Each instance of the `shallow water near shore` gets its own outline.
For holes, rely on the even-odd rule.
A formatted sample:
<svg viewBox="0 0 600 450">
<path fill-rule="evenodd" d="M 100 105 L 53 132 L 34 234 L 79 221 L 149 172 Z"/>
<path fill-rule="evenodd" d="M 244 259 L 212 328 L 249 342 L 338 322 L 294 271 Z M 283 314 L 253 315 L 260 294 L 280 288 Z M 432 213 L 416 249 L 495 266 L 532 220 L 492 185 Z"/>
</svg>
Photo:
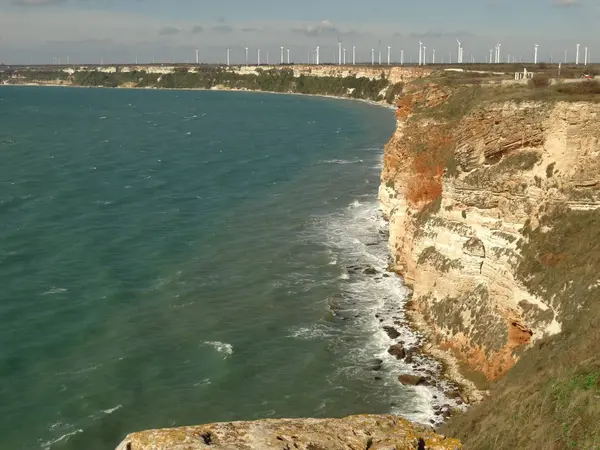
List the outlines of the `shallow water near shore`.
<svg viewBox="0 0 600 450">
<path fill-rule="evenodd" d="M 401 321 L 405 290 L 400 279 L 385 273 L 388 252 L 384 226 L 376 201 L 383 145 L 394 129 L 394 116 L 389 110 L 365 104 L 328 99 L 244 93 L 0 87 L 0 282 L 2 286 L 0 305 L 0 448 L 112 449 L 126 433 L 149 428 L 274 417 L 337 417 L 357 413 L 397 413 L 425 423 L 433 417 L 431 389 L 400 386 L 395 378 L 406 369 L 385 352 L 391 341 L 378 320 Z M 404 343 L 416 342 L 417 337 L 400 327 Z M 384 361 L 380 371 L 372 371 L 374 356 Z M 376 274 L 363 274 L 366 267 L 375 268 Z"/>
</svg>

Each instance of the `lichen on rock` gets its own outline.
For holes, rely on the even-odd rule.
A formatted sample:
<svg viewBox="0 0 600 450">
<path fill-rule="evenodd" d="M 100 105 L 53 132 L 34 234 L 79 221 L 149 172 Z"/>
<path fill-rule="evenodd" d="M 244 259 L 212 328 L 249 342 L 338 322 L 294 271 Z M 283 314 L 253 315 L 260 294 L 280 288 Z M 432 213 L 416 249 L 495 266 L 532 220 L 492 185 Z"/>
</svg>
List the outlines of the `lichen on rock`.
<svg viewBox="0 0 600 450">
<path fill-rule="evenodd" d="M 458 440 L 441 436 L 424 427 L 413 424 L 404 419 L 388 415 L 359 415 L 338 419 L 272 419 L 249 422 L 231 422 L 167 429 L 142 431 L 128 435 L 117 448 L 117 450 L 281 450 L 287 449 L 310 450 L 441 450 L 459 450 L 463 448 Z"/>
</svg>

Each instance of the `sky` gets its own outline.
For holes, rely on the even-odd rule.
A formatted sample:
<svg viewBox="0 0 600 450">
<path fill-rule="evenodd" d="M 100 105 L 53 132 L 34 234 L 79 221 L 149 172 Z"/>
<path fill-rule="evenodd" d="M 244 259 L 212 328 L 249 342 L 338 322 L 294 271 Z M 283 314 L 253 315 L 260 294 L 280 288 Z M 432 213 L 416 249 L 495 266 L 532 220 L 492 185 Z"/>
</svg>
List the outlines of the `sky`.
<svg viewBox="0 0 600 450">
<path fill-rule="evenodd" d="M 351 60 L 351 48 L 355 45 L 358 61 L 370 61 L 372 47 L 378 60 L 379 50 L 385 63 L 390 45 L 392 62 L 399 61 L 402 48 L 405 62 L 417 61 L 420 41 L 427 47 L 427 58 L 430 63 L 435 49 L 437 62 L 456 60 L 457 38 L 462 42 L 465 60 L 485 61 L 490 49 L 500 42 L 503 61 L 510 54 L 524 61 L 533 60 L 533 45 L 539 44 L 539 61 L 562 60 L 567 49 L 567 60 L 574 60 L 576 43 L 589 47 L 590 59 L 600 62 L 600 25 L 600 0 L 411 0 L 57 0 L 0 0 L 0 63 L 15 64 L 66 62 L 73 64 L 95 63 L 160 62 L 195 62 L 197 48 L 201 62 L 226 62 L 226 48 L 230 48 L 231 63 L 245 63 L 245 47 L 249 47 L 249 63 L 257 63 L 257 48 L 261 49 L 261 62 L 278 63 L 280 58 L 280 47 L 289 48 L 292 62 L 305 63 L 316 46 L 320 47 L 321 62 L 335 62 L 339 39 L 347 50 L 347 62 Z"/>
</svg>

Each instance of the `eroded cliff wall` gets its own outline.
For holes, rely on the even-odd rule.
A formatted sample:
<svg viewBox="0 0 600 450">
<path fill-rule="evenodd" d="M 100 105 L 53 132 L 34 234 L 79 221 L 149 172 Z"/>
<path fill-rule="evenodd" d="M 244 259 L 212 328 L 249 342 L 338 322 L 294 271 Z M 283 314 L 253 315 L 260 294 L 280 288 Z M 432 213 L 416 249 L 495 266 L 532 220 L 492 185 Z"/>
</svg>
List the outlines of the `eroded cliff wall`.
<svg viewBox="0 0 600 450">
<path fill-rule="evenodd" d="M 413 289 L 412 315 L 439 347 L 452 351 L 465 373 L 481 387 L 505 374 L 515 363 L 524 350 L 540 339 L 556 334 L 598 293 L 599 277 L 591 272 L 576 279 L 581 284 L 576 290 L 565 269 L 583 265 L 581 259 L 596 245 L 594 233 L 578 232 L 574 225 L 597 220 L 600 204 L 600 104 L 587 102 L 511 100 L 495 94 L 492 87 L 470 86 L 444 86 L 432 83 L 419 83 L 408 87 L 398 103 L 396 132 L 385 149 L 384 166 L 379 196 L 384 214 L 389 219 L 390 241 L 395 269 Z M 580 243 L 589 248 L 574 249 Z"/>
</svg>

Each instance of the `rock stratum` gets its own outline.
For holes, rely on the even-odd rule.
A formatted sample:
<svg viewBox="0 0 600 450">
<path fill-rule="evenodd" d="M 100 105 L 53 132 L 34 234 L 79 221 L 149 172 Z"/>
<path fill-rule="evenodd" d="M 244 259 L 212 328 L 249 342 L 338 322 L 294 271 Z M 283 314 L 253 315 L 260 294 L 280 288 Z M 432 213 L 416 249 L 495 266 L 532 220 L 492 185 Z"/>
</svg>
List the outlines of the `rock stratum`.
<svg viewBox="0 0 600 450">
<path fill-rule="evenodd" d="M 128 435 L 116 450 L 194 450 L 198 449 L 223 450 L 402 450 L 458 450 L 463 448 L 457 439 L 446 438 L 420 426 L 414 425 L 403 419 L 388 415 L 361 415 L 348 417 L 341 419 L 274 419 L 251 422 L 232 422 L 168 429 L 144 431 Z"/>
</svg>

